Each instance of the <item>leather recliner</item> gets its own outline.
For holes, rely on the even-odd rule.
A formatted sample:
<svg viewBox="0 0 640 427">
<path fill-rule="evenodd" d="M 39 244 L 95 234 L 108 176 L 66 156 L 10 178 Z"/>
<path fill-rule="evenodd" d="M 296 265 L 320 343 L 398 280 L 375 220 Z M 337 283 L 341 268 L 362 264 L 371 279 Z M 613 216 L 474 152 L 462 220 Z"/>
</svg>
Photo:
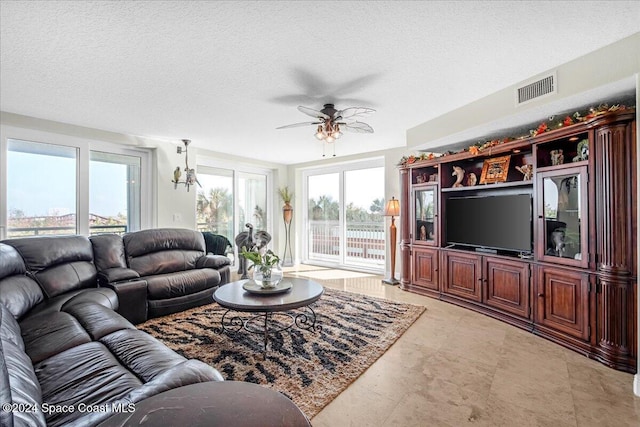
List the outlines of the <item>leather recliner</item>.
<svg viewBox="0 0 640 427">
<path fill-rule="evenodd" d="M 166 315 L 213 302 L 212 296 L 217 287 L 230 281 L 230 260 L 225 256 L 206 254 L 204 237 L 201 232 L 185 229 L 171 229 L 163 228 L 127 233 L 122 237 L 115 235 L 97 235 L 90 238 L 93 248 L 100 286 L 112 288 L 118 295 L 120 302 L 120 313 L 134 323 L 139 323 L 151 318 Z"/>
<path fill-rule="evenodd" d="M 74 425 L 92 426 L 111 416 L 113 408 L 124 407 L 170 389 L 199 382 L 224 380 L 218 371 L 202 362 L 185 359 L 149 335 L 136 329 L 131 323 L 114 311 L 113 291 L 109 289 L 91 288 L 89 277 L 94 276 L 87 259 L 86 244 L 80 236 L 73 236 L 56 247 L 47 247 L 52 240 L 40 240 L 46 250 L 38 262 L 33 256 L 37 251 L 16 238 L 14 247 L 0 243 L 0 404 L 22 405 L 23 411 L 0 412 L 0 426 L 43 426 Z M 95 411 L 79 411 L 80 406 L 101 408 Z M 44 411 L 44 408 L 68 408 L 60 411 Z M 17 248 L 21 248 L 24 258 L 19 255 Z"/>
</svg>

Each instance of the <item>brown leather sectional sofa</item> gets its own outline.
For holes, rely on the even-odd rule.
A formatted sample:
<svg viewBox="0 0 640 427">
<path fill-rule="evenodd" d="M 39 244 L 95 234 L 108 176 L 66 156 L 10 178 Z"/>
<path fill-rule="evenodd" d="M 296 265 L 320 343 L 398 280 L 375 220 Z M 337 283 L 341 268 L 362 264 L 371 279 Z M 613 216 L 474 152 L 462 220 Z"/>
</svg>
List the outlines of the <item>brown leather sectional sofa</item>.
<svg viewBox="0 0 640 427">
<path fill-rule="evenodd" d="M 135 326 L 115 311 L 120 311 L 135 322 L 209 302 L 215 289 L 229 280 L 229 261 L 222 258 L 204 254 L 204 240 L 199 232 L 177 229 L 159 229 L 131 233 L 121 238 L 117 236 L 64 236 L 11 239 L 0 243 L 0 405 L 0 426 L 95 425 L 110 416 L 114 408 L 122 408 L 169 389 L 199 382 L 224 380 L 217 370 L 197 360 L 187 360 Z"/>
</svg>

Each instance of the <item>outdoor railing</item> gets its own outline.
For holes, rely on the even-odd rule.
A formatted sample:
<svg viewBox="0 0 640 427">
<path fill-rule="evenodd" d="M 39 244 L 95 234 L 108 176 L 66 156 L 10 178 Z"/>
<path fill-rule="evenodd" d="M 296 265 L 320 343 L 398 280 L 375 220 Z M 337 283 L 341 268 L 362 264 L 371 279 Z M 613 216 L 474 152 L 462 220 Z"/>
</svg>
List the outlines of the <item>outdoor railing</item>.
<svg viewBox="0 0 640 427">
<path fill-rule="evenodd" d="M 385 262 L 385 243 L 384 222 L 348 222 L 346 233 L 346 257 L 351 261 L 379 265 Z M 310 221 L 309 230 L 309 258 L 325 258 L 338 257 L 340 250 L 341 229 L 338 221 Z"/>
<path fill-rule="evenodd" d="M 45 235 L 63 235 L 76 234 L 77 230 L 75 226 L 48 226 L 46 227 L 22 227 L 8 228 L 7 230 L 9 238 L 23 237 Z M 123 234 L 127 232 L 129 226 L 125 225 L 95 225 L 90 227 L 90 234 L 93 235 L 107 233 Z"/>
</svg>

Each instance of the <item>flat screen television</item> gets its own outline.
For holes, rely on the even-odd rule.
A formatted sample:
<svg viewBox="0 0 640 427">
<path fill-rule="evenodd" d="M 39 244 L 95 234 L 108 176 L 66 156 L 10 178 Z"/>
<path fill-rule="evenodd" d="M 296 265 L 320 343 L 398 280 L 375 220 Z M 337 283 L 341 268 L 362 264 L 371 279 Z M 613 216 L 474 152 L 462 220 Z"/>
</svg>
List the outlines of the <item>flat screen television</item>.
<svg viewBox="0 0 640 427">
<path fill-rule="evenodd" d="M 468 197 L 449 197 L 446 202 L 445 233 L 447 245 L 458 245 L 495 250 L 502 250 L 526 253 L 532 252 L 532 200 L 530 194 L 517 194 L 514 195 L 480 196 Z"/>
</svg>

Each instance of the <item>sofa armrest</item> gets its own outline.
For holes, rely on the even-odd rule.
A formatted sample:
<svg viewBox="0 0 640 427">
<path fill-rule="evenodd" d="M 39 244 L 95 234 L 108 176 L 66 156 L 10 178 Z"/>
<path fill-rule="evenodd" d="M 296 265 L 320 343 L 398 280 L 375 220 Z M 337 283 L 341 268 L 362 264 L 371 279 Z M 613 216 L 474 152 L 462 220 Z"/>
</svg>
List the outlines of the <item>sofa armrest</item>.
<svg viewBox="0 0 640 427">
<path fill-rule="evenodd" d="M 143 279 L 128 280 L 130 281 L 104 284 L 100 285 L 114 290 L 118 296 L 119 306 L 117 312 L 129 321 L 134 324 L 142 323 L 147 320 L 147 282 Z"/>
<path fill-rule="evenodd" d="M 98 273 L 98 285 L 103 286 L 112 283 L 126 281 L 134 279 L 138 279 L 140 276 L 137 271 L 127 268 L 115 267 L 113 268 L 108 268 L 103 270 Z"/>
<path fill-rule="evenodd" d="M 208 254 L 210 255 L 205 255 L 199 258 L 196 262 L 196 268 L 209 268 L 218 269 L 222 268 L 231 264 L 231 260 L 225 256 L 220 255 L 216 255 Z"/>
</svg>

